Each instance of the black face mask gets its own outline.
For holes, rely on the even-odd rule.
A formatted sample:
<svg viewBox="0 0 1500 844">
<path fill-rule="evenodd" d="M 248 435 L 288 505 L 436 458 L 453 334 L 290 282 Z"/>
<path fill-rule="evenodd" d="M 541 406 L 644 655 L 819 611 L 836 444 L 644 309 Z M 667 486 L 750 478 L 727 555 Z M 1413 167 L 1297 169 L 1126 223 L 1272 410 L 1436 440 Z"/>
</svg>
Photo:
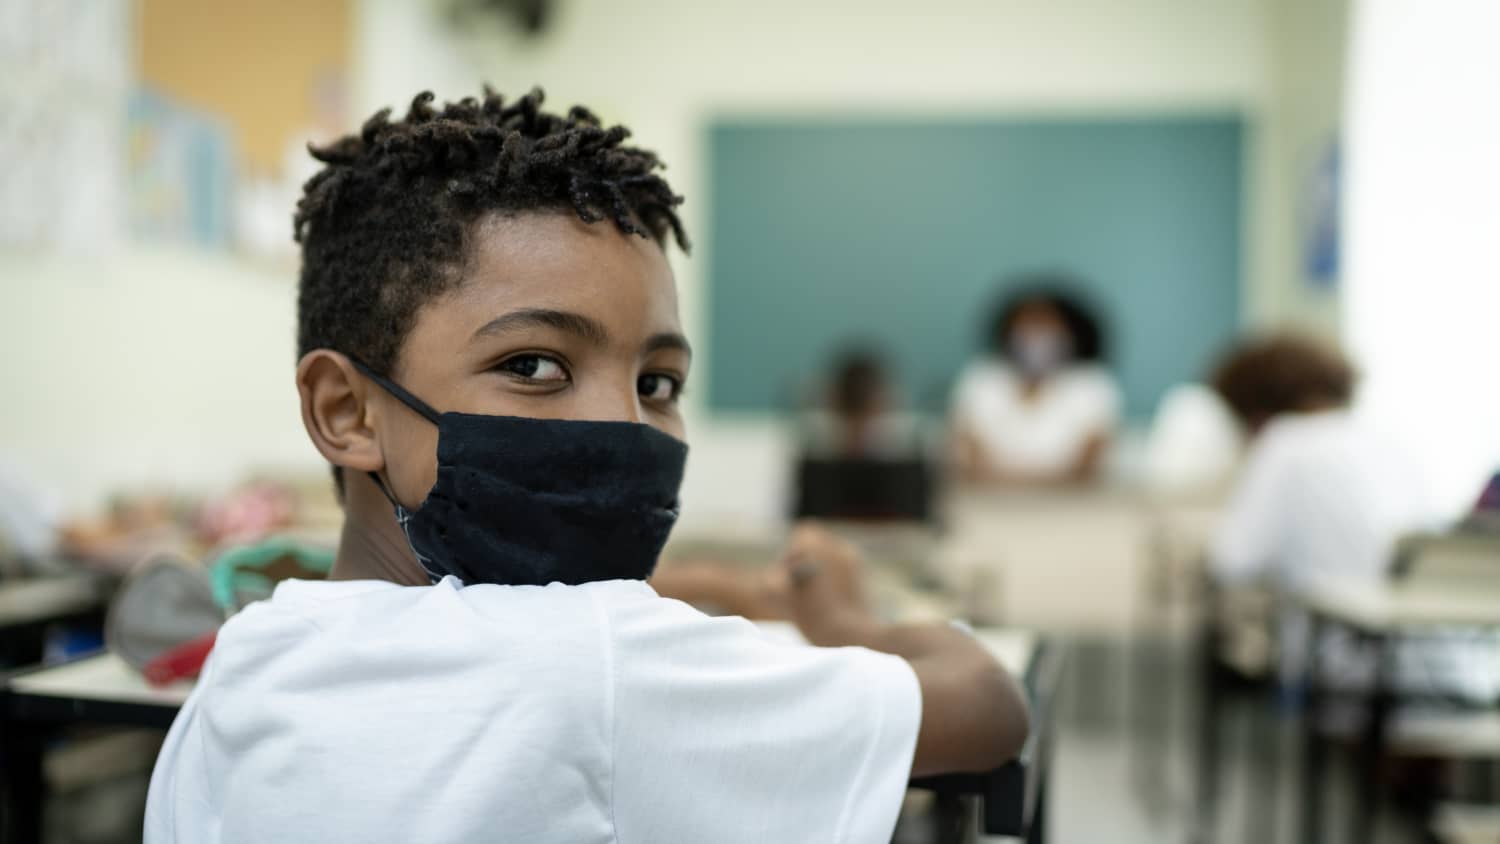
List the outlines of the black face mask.
<svg viewBox="0 0 1500 844">
<path fill-rule="evenodd" d="M 678 494 L 687 456 L 687 444 L 648 425 L 637 423 L 539 419 L 438 412 L 398 385 L 353 360 L 357 369 L 439 429 L 437 480 L 418 510 L 404 508 L 375 473 L 370 476 L 390 501 L 414 554 L 434 582 L 453 574 L 466 584 L 543 585 L 554 582 L 573 584 L 616 579 L 645 579 L 651 574 L 679 512 Z"/>
</svg>

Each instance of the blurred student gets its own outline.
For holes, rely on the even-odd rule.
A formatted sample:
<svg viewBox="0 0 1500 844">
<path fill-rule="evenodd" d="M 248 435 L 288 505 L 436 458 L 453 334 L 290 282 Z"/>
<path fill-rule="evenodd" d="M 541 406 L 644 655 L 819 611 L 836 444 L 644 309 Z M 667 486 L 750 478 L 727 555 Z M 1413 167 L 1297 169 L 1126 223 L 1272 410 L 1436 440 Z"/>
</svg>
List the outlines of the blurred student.
<svg viewBox="0 0 1500 844">
<path fill-rule="evenodd" d="M 1418 459 L 1349 409 L 1357 380 L 1352 366 L 1338 351 L 1310 338 L 1282 335 L 1248 341 L 1231 352 L 1218 367 L 1211 381 L 1249 436 L 1249 449 L 1210 552 L 1210 571 L 1221 583 L 1234 584 L 1257 580 L 1293 590 L 1319 577 L 1377 581 L 1386 579 L 1400 535 L 1432 524 L 1435 514 Z M 1493 702 L 1500 693 L 1500 638 L 1457 631 L 1403 640 L 1397 651 L 1395 682 L 1407 692 L 1445 695 L 1480 703 Z M 1377 655 L 1340 631 L 1332 631 L 1316 644 L 1328 684 L 1359 688 L 1372 681 Z M 1309 644 L 1306 617 L 1288 608 L 1279 621 L 1282 677 L 1300 677 Z"/>
<path fill-rule="evenodd" d="M 150 495 L 117 497 L 106 514 L 95 518 L 65 517 L 60 495 L 0 456 L 0 572 L 7 574 L 56 573 L 76 562 L 108 569 L 124 569 L 157 548 L 172 547 L 176 539 L 171 502 L 164 497 Z"/>
<path fill-rule="evenodd" d="M 900 411 L 895 384 L 882 355 L 867 347 L 850 347 L 835 358 L 822 407 L 803 417 L 800 449 L 794 473 L 795 485 L 791 508 L 793 517 L 886 522 L 928 522 L 933 512 L 933 468 L 918 417 Z"/>
<path fill-rule="evenodd" d="M 1243 433 L 1240 425 L 1219 394 L 1210 386 L 1200 383 L 1185 383 L 1172 386 L 1159 402 L 1146 437 L 1142 468 L 1145 487 L 1159 498 L 1208 501 L 1222 497 L 1231 480 L 1243 447 Z"/>
<path fill-rule="evenodd" d="M 902 412 L 893 378 L 884 356 L 869 346 L 850 346 L 834 358 L 821 406 L 806 414 L 801 424 L 801 446 L 805 455 L 821 458 L 850 459 L 904 459 L 919 456 L 923 446 L 920 427 L 913 416 Z"/>
<path fill-rule="evenodd" d="M 1008 299 L 994 312 L 987 335 L 988 354 L 968 365 L 957 380 L 952 409 L 955 468 L 960 476 L 971 481 L 1022 484 L 1055 484 L 1090 480 L 1097 475 L 1120 418 L 1121 398 L 1116 381 L 1103 365 L 1102 326 L 1084 303 L 1063 292 L 1065 280 L 1039 277 L 1028 279 L 1026 289 Z"/>
<path fill-rule="evenodd" d="M 1432 515 L 1419 464 L 1400 447 L 1350 413 L 1356 372 L 1338 351 L 1311 338 L 1279 335 L 1248 341 L 1230 352 L 1218 366 L 1211 381 L 1249 438 L 1249 448 L 1212 550 L 1213 573 L 1224 581 L 1242 581 L 1261 577 L 1292 586 L 1308 578 L 1329 574 L 1382 578 L 1399 535 L 1422 525 Z"/>
<path fill-rule="evenodd" d="M 0 557 L 27 563 L 45 559 L 57 553 L 61 541 L 63 520 L 58 496 L 37 485 L 19 468 L 0 458 Z"/>
<path fill-rule="evenodd" d="M 144 840 L 151 843 L 232 841 L 888 842 L 910 775 L 990 769 L 1017 753 L 1027 729 L 1017 686 L 973 638 L 946 625 L 891 626 L 874 619 L 862 597 L 857 553 L 817 528 L 798 530 L 781 565 L 786 611 L 814 647 L 780 645 L 743 618 L 712 618 L 655 592 L 647 582 L 675 520 L 687 447 L 678 399 L 691 364 L 666 248 L 686 241 L 659 160 L 581 108 L 549 114 L 538 91 L 511 103 L 491 93 L 438 107 L 421 94 L 401 120 L 379 112 L 356 133 L 314 153 L 325 166 L 308 184 L 295 220 L 302 253 L 297 381 L 304 427 L 340 482 L 346 519 L 330 580 L 287 582 L 225 623 L 201 679 L 170 730 L 151 783 Z"/>
</svg>

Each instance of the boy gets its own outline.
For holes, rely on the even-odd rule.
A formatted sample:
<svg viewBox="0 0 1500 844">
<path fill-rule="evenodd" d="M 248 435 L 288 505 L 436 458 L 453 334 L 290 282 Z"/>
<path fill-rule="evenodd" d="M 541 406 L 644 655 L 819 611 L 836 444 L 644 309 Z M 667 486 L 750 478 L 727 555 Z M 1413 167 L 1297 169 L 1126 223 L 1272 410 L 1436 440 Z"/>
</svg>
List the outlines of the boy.
<svg viewBox="0 0 1500 844">
<path fill-rule="evenodd" d="M 672 523 L 686 450 L 678 400 L 690 363 L 664 243 L 686 242 L 657 159 L 579 107 L 562 116 L 542 112 L 539 90 L 511 104 L 491 92 L 437 109 L 423 93 L 400 122 L 378 113 L 359 132 L 313 154 L 327 166 L 308 183 L 295 220 L 302 253 L 297 381 L 304 424 L 316 448 L 336 469 L 347 517 L 329 582 L 289 582 L 224 625 L 213 658 L 162 748 L 148 802 L 146 841 L 886 842 L 909 775 L 992 768 L 1017 752 L 1026 732 L 1025 709 L 1013 683 L 971 638 L 946 626 L 884 627 L 860 604 L 855 554 L 815 528 L 799 531 L 784 563 L 789 613 L 815 647 L 776 646 L 743 619 L 706 617 L 645 584 Z"/>
</svg>

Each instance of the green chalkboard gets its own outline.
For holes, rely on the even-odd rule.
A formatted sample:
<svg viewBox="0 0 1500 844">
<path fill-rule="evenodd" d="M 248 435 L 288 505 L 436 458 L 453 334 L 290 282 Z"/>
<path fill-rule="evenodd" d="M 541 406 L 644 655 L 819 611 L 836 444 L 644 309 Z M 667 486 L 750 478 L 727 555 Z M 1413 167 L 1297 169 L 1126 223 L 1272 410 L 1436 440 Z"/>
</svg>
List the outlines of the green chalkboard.
<svg viewBox="0 0 1500 844">
<path fill-rule="evenodd" d="M 906 393 L 918 406 L 938 410 L 957 371 L 977 350 L 982 323 L 1004 277 L 1033 269 L 1074 273 L 1108 320 L 1112 367 L 1122 383 L 1131 417 L 1143 418 L 1170 384 L 1197 377 L 1238 326 L 1241 250 L 1243 121 L 1237 116 L 1196 114 L 1084 119 L 1037 119 L 973 122 L 815 121 L 721 121 L 710 125 L 711 207 L 709 406 L 720 411 L 784 410 L 821 372 L 832 351 L 852 339 L 878 340 L 896 364 Z"/>
</svg>

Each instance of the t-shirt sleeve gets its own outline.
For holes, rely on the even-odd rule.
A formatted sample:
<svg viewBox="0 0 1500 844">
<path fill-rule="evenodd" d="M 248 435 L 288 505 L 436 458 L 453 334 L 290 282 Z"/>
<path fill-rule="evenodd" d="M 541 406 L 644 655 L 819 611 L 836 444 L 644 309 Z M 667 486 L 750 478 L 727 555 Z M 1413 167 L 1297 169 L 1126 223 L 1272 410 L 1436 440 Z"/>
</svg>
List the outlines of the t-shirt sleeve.
<svg viewBox="0 0 1500 844">
<path fill-rule="evenodd" d="M 910 772 L 922 708 L 915 673 L 903 659 L 859 648 L 826 649 L 773 641 L 744 618 L 710 618 L 679 602 L 659 598 L 611 614 L 613 677 L 613 804 L 616 831 L 621 844 L 661 841 L 811 841 L 858 844 L 890 841 Z"/>
</svg>

